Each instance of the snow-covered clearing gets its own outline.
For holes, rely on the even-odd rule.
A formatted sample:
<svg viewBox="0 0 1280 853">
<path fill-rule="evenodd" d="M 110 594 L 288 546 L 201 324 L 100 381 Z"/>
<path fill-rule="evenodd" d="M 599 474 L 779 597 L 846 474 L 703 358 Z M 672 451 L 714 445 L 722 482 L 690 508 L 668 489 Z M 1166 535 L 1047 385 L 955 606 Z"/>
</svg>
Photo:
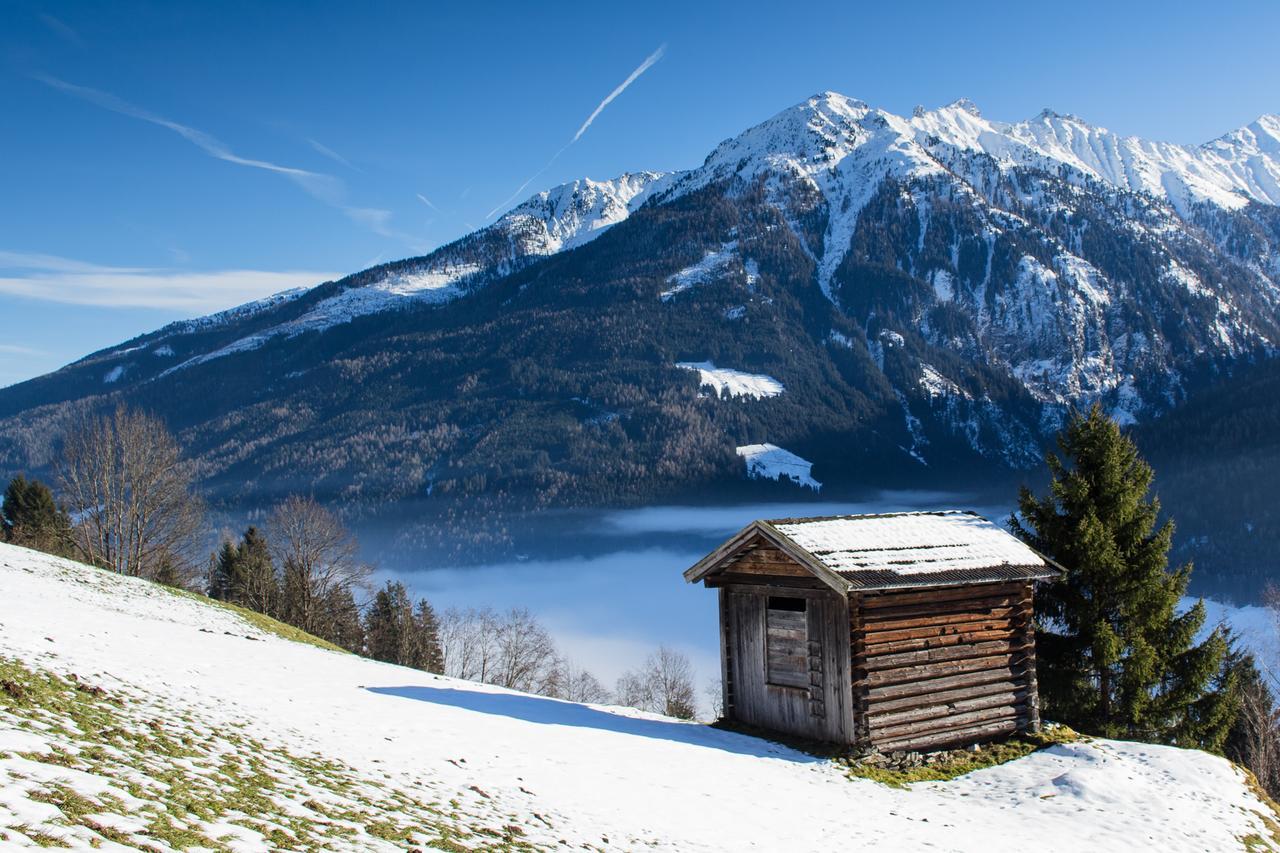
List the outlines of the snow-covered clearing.
<svg viewBox="0 0 1280 853">
<path fill-rule="evenodd" d="M 732 241 L 722 245 L 719 250 L 706 252 L 703 258 L 693 265 L 684 268 L 667 278 L 667 283 L 673 286 L 659 294 L 660 301 L 669 302 L 680 293 L 713 280 L 727 271 L 731 262 L 736 259 L 737 241 Z M 748 271 L 748 278 L 753 275 Z"/>
<path fill-rule="evenodd" d="M 1267 811 L 1227 761 L 1194 751 L 1100 740 L 1056 747 L 946 783 L 923 783 L 901 790 L 847 777 L 828 762 L 758 739 L 618 708 L 583 706 L 439 677 L 295 643 L 256 628 L 234 612 L 153 585 L 0 544 L 0 844 L 57 843 L 113 849 L 146 844 L 157 850 L 187 845 L 244 850 L 310 845 L 333 849 L 372 849 L 443 844 L 451 849 L 580 846 L 590 849 L 813 850 L 840 846 L 884 850 L 1238 850 L 1247 836 L 1262 849 L 1274 849 L 1262 817 Z"/>
<path fill-rule="evenodd" d="M 728 368 L 718 367 L 712 362 L 684 362 L 676 363 L 676 367 L 699 372 L 702 387 L 711 387 L 718 397 L 726 390 L 731 397 L 748 397 L 758 399 L 782 395 L 785 390 L 784 385 L 775 378 L 762 374 L 753 374 Z"/>
<path fill-rule="evenodd" d="M 745 459 L 747 468 L 747 476 L 752 479 L 772 479 L 777 480 L 788 479 L 800 485 L 819 491 L 822 484 L 811 476 L 812 463 L 793 453 L 770 443 L 765 443 L 736 447 L 737 455 Z"/>
</svg>

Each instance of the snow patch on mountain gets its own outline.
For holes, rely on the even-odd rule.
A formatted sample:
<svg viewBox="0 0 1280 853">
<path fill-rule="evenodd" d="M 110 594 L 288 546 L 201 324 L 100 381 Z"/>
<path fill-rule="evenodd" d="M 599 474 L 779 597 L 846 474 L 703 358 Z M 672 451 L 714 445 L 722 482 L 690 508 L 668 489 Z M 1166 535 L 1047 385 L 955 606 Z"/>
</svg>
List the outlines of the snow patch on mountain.
<svg viewBox="0 0 1280 853">
<path fill-rule="evenodd" d="M 971 400 L 973 396 L 941 373 L 931 365 L 922 363 L 919 383 L 930 398 L 948 396 L 956 396 Z"/>
<path fill-rule="evenodd" d="M 710 387 L 718 397 L 727 392 L 730 397 L 745 397 L 757 399 L 778 396 L 784 393 L 785 387 L 781 382 L 767 375 L 750 373 L 716 366 L 712 361 L 702 362 L 682 362 L 674 365 L 679 368 L 695 371 L 699 374 L 702 387 Z"/>
<path fill-rule="evenodd" d="M 375 283 L 360 287 L 352 287 L 319 302 L 311 309 L 297 318 L 235 341 L 208 353 L 193 357 L 165 371 L 164 375 L 236 353 L 257 349 L 275 337 L 293 337 L 304 333 L 320 331 L 365 316 L 407 307 L 413 304 L 440 304 L 456 298 L 462 293 L 461 284 L 482 270 L 476 264 L 462 264 L 457 266 L 408 273 L 391 272 Z"/>
<path fill-rule="evenodd" d="M 174 322 L 159 330 L 158 336 L 162 338 L 182 334 L 188 334 L 205 331 L 232 323 L 241 321 L 297 299 L 309 293 L 310 289 L 303 287 L 296 287 L 222 311 L 196 318 Z"/>
<path fill-rule="evenodd" d="M 670 179 L 670 175 L 654 172 L 626 173 L 614 180 L 596 181 L 584 177 L 539 193 L 510 211 L 494 224 L 521 242 L 521 253 L 527 255 L 549 255 L 583 245 L 626 218 L 656 192 L 660 192 Z"/>
<path fill-rule="evenodd" d="M 708 250 L 699 261 L 678 271 L 665 280 L 672 286 L 659 294 L 660 301 L 669 302 L 679 294 L 700 285 L 713 281 L 727 272 L 736 259 L 737 241 L 729 241 L 716 250 Z"/>
<path fill-rule="evenodd" d="M 748 479 L 788 480 L 798 485 L 820 491 L 822 484 L 811 477 L 812 463 L 795 454 L 770 443 L 765 443 L 736 447 L 737 455 L 745 460 Z"/>
</svg>

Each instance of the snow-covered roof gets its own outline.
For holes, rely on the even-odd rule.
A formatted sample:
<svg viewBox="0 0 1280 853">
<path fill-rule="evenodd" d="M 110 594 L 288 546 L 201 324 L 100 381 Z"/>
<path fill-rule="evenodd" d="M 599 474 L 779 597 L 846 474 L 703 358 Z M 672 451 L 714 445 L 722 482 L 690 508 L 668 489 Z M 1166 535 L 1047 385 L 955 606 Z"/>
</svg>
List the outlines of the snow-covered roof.
<svg viewBox="0 0 1280 853">
<path fill-rule="evenodd" d="M 849 590 L 1045 579 L 1059 576 L 1060 568 L 991 521 L 969 511 L 939 511 L 783 519 L 754 522 L 686 573 L 687 580 L 698 581 L 741 552 L 761 535 L 830 585 Z"/>
</svg>

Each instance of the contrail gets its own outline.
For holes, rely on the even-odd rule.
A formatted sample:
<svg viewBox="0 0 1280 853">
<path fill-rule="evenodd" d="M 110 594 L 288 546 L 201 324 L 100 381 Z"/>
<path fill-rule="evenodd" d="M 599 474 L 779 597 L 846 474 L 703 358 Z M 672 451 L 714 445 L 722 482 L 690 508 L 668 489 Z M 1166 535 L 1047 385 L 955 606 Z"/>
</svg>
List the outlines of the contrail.
<svg viewBox="0 0 1280 853">
<path fill-rule="evenodd" d="M 521 195 L 526 188 L 537 178 L 547 171 L 569 147 L 576 143 L 602 111 L 648 69 L 663 57 L 666 47 L 665 42 L 644 60 L 627 78 L 602 100 L 577 131 L 569 142 L 556 152 L 545 165 L 518 187 L 510 197 L 499 204 L 486 215 L 485 219 L 489 219 Z"/>
<path fill-rule="evenodd" d="M 576 142 L 608 104 L 610 103 L 624 91 L 639 77 L 654 64 L 661 59 L 664 54 L 667 45 L 663 44 L 643 61 L 633 72 L 600 103 L 577 131 L 570 143 Z"/>
<path fill-rule="evenodd" d="M 111 111 L 170 129 L 212 158 L 288 176 L 292 178 L 310 191 L 315 191 L 315 187 L 307 186 L 309 179 L 326 179 L 326 175 L 276 164 L 265 160 L 253 160 L 237 155 L 224 143 L 204 132 L 168 119 L 132 104 L 108 92 L 103 92 L 87 86 L 79 86 L 45 74 L 32 74 L 33 78 L 45 85 Z"/>
<path fill-rule="evenodd" d="M 417 198 L 421 201 L 427 206 L 431 209 L 438 212 L 439 210 L 426 196 L 420 193 L 417 193 Z"/>
<path fill-rule="evenodd" d="M 70 83 L 47 74 L 33 73 L 32 78 L 50 87 L 114 112 L 163 127 L 179 135 L 212 157 L 235 164 L 283 175 L 316 199 L 339 210 L 350 219 L 365 226 L 381 236 L 401 240 L 414 246 L 419 242 L 413 236 L 396 231 L 390 226 L 391 212 L 383 209 L 354 207 L 347 202 L 345 184 L 335 176 L 236 155 L 225 143 L 208 133 L 171 120 L 126 101 L 111 93 Z M 309 139 L 320 152 L 341 158 Z"/>
</svg>

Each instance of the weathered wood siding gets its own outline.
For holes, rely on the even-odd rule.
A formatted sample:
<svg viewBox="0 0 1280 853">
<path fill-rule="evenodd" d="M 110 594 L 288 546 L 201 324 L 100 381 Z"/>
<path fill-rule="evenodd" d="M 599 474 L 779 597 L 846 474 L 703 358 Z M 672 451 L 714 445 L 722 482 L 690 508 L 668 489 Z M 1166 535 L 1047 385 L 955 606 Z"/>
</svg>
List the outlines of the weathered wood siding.
<svg viewBox="0 0 1280 853">
<path fill-rule="evenodd" d="M 754 583 L 731 583 L 721 587 L 722 653 L 726 718 L 806 738 L 844 743 L 852 740 L 852 714 L 849 684 L 849 619 L 847 598 L 830 590 L 793 585 L 796 577 L 757 575 Z M 807 685 L 769 684 L 767 650 L 767 605 L 769 596 L 803 598 L 807 604 L 803 614 L 806 631 L 804 646 L 808 669 Z"/>
<path fill-rule="evenodd" d="M 1032 586 L 1029 582 L 856 595 L 850 597 L 850 623 L 853 699 L 857 740 L 885 750 L 931 749 L 972 743 L 1039 727 L 1032 625 Z"/>
</svg>

